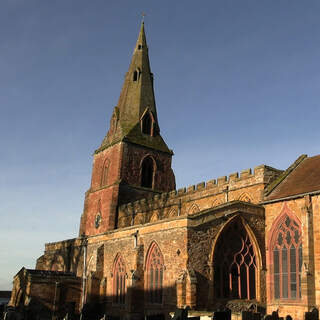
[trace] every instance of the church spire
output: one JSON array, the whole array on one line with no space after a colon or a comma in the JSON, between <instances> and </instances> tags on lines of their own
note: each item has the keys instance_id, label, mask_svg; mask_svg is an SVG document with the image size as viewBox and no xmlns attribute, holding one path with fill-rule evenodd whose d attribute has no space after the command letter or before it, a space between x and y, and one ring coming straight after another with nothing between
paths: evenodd
<instances>
[{"instance_id":1,"label":"church spire","mask_svg":"<svg viewBox=\"0 0 320 320\"><path fill-rule=\"evenodd\" d=\"M148 49L145 32L144 22L142 22L138 38L133 53L130 65L123 84L117 106L114 109L110 124L110 128L98 151L122 140L130 141L137 144L141 144L155 149L171 153L167 146L161 137L157 116L153 84L153 75L150 68Z\"/></svg>"},{"instance_id":2,"label":"church spire","mask_svg":"<svg viewBox=\"0 0 320 320\"><path fill-rule=\"evenodd\" d=\"M120 120L124 123L132 123L140 120L142 115L146 108L148 108L156 119L156 110L153 86L153 74L151 73L148 53L148 49L144 27L144 23L142 22L138 38L134 49L132 58L119 99L118 105L120 112Z\"/></svg>"},{"instance_id":3,"label":"church spire","mask_svg":"<svg viewBox=\"0 0 320 320\"><path fill-rule=\"evenodd\" d=\"M173 152L167 146L160 134L155 103L153 85L153 76L150 69L147 44L144 27L144 23L142 23L129 68L125 78L118 103L113 112L108 132L101 145L94 155L91 184L86 194L85 203L80 226L80 234L92 235L102 233L116 228L117 224L121 226L123 221L118 220L118 209L120 205L145 198L149 198L160 193L175 190L175 179L171 164Z\"/></svg>"}]
</instances>

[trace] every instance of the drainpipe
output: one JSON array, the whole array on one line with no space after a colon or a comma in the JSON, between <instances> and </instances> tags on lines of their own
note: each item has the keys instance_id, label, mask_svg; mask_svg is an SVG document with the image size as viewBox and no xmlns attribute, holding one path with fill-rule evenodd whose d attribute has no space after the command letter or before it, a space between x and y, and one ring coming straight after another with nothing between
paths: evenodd
<instances>
[{"instance_id":1,"label":"drainpipe","mask_svg":"<svg viewBox=\"0 0 320 320\"><path fill-rule=\"evenodd\" d=\"M228 202L229 200L229 193L228 195L229 188L227 185L223 191L225 192L225 202Z\"/></svg>"},{"instance_id":2,"label":"drainpipe","mask_svg":"<svg viewBox=\"0 0 320 320\"><path fill-rule=\"evenodd\" d=\"M84 250L83 257L83 266L82 283L82 291L81 308L81 320L82 318L82 313L85 301L86 283L86 269L87 251L87 242L88 242L86 237L83 233L82 238L82 245Z\"/></svg>"}]
</instances>

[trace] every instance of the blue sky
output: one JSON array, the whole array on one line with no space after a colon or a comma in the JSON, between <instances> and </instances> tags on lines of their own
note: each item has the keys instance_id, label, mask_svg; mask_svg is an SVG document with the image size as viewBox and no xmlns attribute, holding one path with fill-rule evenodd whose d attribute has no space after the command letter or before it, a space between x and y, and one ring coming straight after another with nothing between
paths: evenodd
<instances>
[{"instance_id":1,"label":"blue sky","mask_svg":"<svg viewBox=\"0 0 320 320\"><path fill-rule=\"evenodd\" d=\"M208 1L94 0L2 0L0 14L0 171L0 227L0 290L11 289L12 276L23 266L34 268L36 259L43 253L45 243L75 237L78 232L80 216L83 208L84 192L89 188L93 152L100 144L107 130L112 109L116 104L138 33L142 12L146 12L145 24L152 70L155 75L155 91L161 133L175 153L173 164L178 188L263 164L285 169L302 153L310 155L319 154L320 78L320 0L212 0Z\"/></svg>"}]
</instances>

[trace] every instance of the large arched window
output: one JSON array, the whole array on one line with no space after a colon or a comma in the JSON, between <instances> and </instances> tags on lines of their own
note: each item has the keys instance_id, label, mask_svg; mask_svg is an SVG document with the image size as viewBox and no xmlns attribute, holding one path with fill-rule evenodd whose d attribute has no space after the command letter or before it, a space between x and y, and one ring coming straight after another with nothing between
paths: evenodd
<instances>
[{"instance_id":1,"label":"large arched window","mask_svg":"<svg viewBox=\"0 0 320 320\"><path fill-rule=\"evenodd\" d=\"M164 267L163 257L161 252L157 244L154 241L150 246L146 262L147 290L148 298L148 302L153 304L154 303L161 304L162 302L163 279Z\"/></svg>"},{"instance_id":2,"label":"large arched window","mask_svg":"<svg viewBox=\"0 0 320 320\"><path fill-rule=\"evenodd\" d=\"M108 177L109 165L109 161L110 160L106 159L103 165L101 179L101 187L104 186L106 186L108 182Z\"/></svg>"},{"instance_id":3,"label":"large arched window","mask_svg":"<svg viewBox=\"0 0 320 320\"><path fill-rule=\"evenodd\" d=\"M257 270L256 261L256 255L248 234L244 227L240 218L236 218L228 225L225 228L220 235L215 247L214 258L214 285L216 298L251 299L256 299L256 274Z\"/></svg>"},{"instance_id":4,"label":"large arched window","mask_svg":"<svg viewBox=\"0 0 320 320\"><path fill-rule=\"evenodd\" d=\"M113 302L116 304L125 304L126 284L126 271L124 262L120 254L118 254L115 260L113 274Z\"/></svg>"},{"instance_id":5,"label":"large arched window","mask_svg":"<svg viewBox=\"0 0 320 320\"><path fill-rule=\"evenodd\" d=\"M143 161L141 167L141 185L142 187L151 188L153 187L154 169L154 162L152 158L150 157L146 157Z\"/></svg>"},{"instance_id":6,"label":"large arched window","mask_svg":"<svg viewBox=\"0 0 320 320\"><path fill-rule=\"evenodd\" d=\"M291 217L285 213L279 221L273 231L270 249L271 253L271 260L273 283L273 295L274 299L301 299L301 278L302 256L302 245L301 226L298 220L293 217Z\"/></svg>"}]
</instances>

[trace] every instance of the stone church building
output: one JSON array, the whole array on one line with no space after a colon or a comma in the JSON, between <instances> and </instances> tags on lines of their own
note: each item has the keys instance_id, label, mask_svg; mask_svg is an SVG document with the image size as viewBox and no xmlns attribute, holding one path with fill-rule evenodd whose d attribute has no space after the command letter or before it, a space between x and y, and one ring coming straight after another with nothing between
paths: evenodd
<instances>
[{"instance_id":1,"label":"stone church building","mask_svg":"<svg viewBox=\"0 0 320 320\"><path fill-rule=\"evenodd\" d=\"M189 314L201 316L220 310L231 309L233 319L241 319L239 311L247 309L264 310L268 314L277 311L282 318L289 314L294 319L305 319L305 313L320 306L320 156L309 157L302 154L287 170L279 170L266 165L262 165L177 190L175 186L175 178L171 165L173 153L161 136L155 101L153 77L150 67L145 32L142 24L129 68L125 78L118 103L113 111L109 129L100 146L94 153L91 184L85 196L83 213L81 217L79 234L77 238L46 244L44 253L37 261L35 270L22 268L14 278L12 295L10 304L14 306L37 303L57 316L71 304L77 312L92 306L113 319L148 318L166 317L177 308L190 307Z\"/></svg>"}]
</instances>

